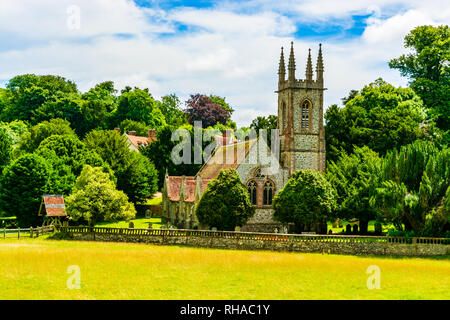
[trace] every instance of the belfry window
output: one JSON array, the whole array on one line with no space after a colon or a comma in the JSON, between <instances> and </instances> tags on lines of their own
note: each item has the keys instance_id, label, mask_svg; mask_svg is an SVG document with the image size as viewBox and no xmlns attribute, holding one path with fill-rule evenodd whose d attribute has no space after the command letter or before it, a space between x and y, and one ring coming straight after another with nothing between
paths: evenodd
<instances>
[{"instance_id":1,"label":"belfry window","mask_svg":"<svg viewBox=\"0 0 450 320\"><path fill-rule=\"evenodd\" d=\"M271 205L274 193L274 186L272 182L271 181L267 181L264 185L263 196L263 205Z\"/></svg>"},{"instance_id":2,"label":"belfry window","mask_svg":"<svg viewBox=\"0 0 450 320\"><path fill-rule=\"evenodd\" d=\"M248 191L250 195L250 198L252 205L256 205L257 201L257 186L255 181L250 181L247 186Z\"/></svg>"},{"instance_id":3,"label":"belfry window","mask_svg":"<svg viewBox=\"0 0 450 320\"><path fill-rule=\"evenodd\" d=\"M303 102L302 109L301 128L304 129L305 129L309 127L309 116L310 102L307 100Z\"/></svg>"}]
</instances>

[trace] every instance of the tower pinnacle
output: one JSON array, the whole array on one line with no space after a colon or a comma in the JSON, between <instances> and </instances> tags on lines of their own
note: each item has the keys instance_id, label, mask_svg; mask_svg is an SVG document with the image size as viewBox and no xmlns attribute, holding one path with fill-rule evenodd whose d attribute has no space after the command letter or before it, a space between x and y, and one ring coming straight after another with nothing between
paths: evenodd
<instances>
[{"instance_id":1,"label":"tower pinnacle","mask_svg":"<svg viewBox=\"0 0 450 320\"><path fill-rule=\"evenodd\" d=\"M319 50L317 62L316 67L316 79L317 81L321 81L323 84L323 75L324 69L322 53L321 44L319 44Z\"/></svg>"},{"instance_id":2,"label":"tower pinnacle","mask_svg":"<svg viewBox=\"0 0 450 320\"><path fill-rule=\"evenodd\" d=\"M312 65L311 54L311 49L309 49L308 56L307 64L306 69L306 80L308 81L312 81L313 73Z\"/></svg>"},{"instance_id":3,"label":"tower pinnacle","mask_svg":"<svg viewBox=\"0 0 450 320\"><path fill-rule=\"evenodd\" d=\"M280 58L278 74L279 74L279 81L280 83L285 81L285 75L286 71L284 58L283 47L281 47L281 54Z\"/></svg>"},{"instance_id":4,"label":"tower pinnacle","mask_svg":"<svg viewBox=\"0 0 450 320\"><path fill-rule=\"evenodd\" d=\"M291 42L291 46L289 59L288 70L288 80L291 82L295 81L295 59L294 55L293 42Z\"/></svg>"}]
</instances>

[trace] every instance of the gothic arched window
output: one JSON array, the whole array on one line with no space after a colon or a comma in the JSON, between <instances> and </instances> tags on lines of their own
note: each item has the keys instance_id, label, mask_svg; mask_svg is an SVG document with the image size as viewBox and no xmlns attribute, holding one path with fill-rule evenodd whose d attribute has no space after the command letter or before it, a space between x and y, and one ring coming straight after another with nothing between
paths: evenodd
<instances>
[{"instance_id":1,"label":"gothic arched window","mask_svg":"<svg viewBox=\"0 0 450 320\"><path fill-rule=\"evenodd\" d=\"M255 181L250 181L247 185L248 193L249 191L251 203L254 205L256 205L257 201L257 185Z\"/></svg>"},{"instance_id":2,"label":"gothic arched window","mask_svg":"<svg viewBox=\"0 0 450 320\"><path fill-rule=\"evenodd\" d=\"M301 112L301 128L303 129L307 129L309 126L309 117L310 107L311 103L307 100L305 100L302 105Z\"/></svg>"},{"instance_id":3,"label":"gothic arched window","mask_svg":"<svg viewBox=\"0 0 450 320\"><path fill-rule=\"evenodd\" d=\"M266 181L264 185L263 196L263 205L271 205L272 203L273 198L274 194L274 186L272 182L270 181Z\"/></svg>"}]
</instances>

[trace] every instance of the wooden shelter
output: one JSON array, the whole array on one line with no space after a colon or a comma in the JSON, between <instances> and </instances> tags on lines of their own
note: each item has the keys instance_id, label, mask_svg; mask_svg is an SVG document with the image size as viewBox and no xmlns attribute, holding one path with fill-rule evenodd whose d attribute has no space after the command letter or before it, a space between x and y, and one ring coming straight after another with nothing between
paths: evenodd
<instances>
[{"instance_id":1,"label":"wooden shelter","mask_svg":"<svg viewBox=\"0 0 450 320\"><path fill-rule=\"evenodd\" d=\"M65 204L63 195L43 195L43 196L39 211L39 216L45 216L44 219L43 226L49 225L62 226L62 221L60 220L67 217L65 210Z\"/></svg>"}]
</instances>

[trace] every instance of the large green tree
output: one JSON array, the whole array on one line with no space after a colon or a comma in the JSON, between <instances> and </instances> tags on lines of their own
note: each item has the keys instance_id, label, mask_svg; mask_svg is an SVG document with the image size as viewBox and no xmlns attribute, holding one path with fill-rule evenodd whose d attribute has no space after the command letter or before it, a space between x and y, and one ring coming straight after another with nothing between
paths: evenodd
<instances>
[{"instance_id":1,"label":"large green tree","mask_svg":"<svg viewBox=\"0 0 450 320\"><path fill-rule=\"evenodd\" d=\"M435 27L425 25L413 29L404 39L404 44L405 48L409 49L409 53L393 59L389 62L389 66L399 70L402 75L409 78L411 88L423 99L425 106L429 109L431 117L435 118L438 127L445 131L450 130L450 29L448 25L443 25Z\"/></svg>"},{"instance_id":2,"label":"large green tree","mask_svg":"<svg viewBox=\"0 0 450 320\"><path fill-rule=\"evenodd\" d=\"M241 226L245 224L249 218L253 216L255 210L250 200L250 196L245 186L241 181L237 171L231 169L220 171L219 175L208 184L207 188L202 196L196 209L196 213L198 220L202 225L206 225L211 227L215 227L220 230L235 230L235 226Z\"/></svg>"},{"instance_id":3,"label":"large green tree","mask_svg":"<svg viewBox=\"0 0 450 320\"><path fill-rule=\"evenodd\" d=\"M40 226L42 222L42 218L38 216L39 207L43 195L52 191L49 184L52 173L52 169L45 159L35 154L26 154L13 162L5 168L3 174L0 179L0 208L9 216L16 216L19 225L23 227L36 226Z\"/></svg>"},{"instance_id":4,"label":"large green tree","mask_svg":"<svg viewBox=\"0 0 450 320\"><path fill-rule=\"evenodd\" d=\"M114 115L115 124L118 124L126 119L145 122L149 127L156 128L166 125L166 122L164 116L152 96L147 89L142 90L138 88L131 89L129 86L123 90L119 98L117 108Z\"/></svg>"},{"instance_id":5,"label":"large green tree","mask_svg":"<svg viewBox=\"0 0 450 320\"><path fill-rule=\"evenodd\" d=\"M23 153L34 152L39 146L42 141L49 137L53 135L62 135L77 136L67 120L59 119L50 119L52 120L42 122L32 127L22 138L18 147L19 153Z\"/></svg>"},{"instance_id":6,"label":"large green tree","mask_svg":"<svg viewBox=\"0 0 450 320\"><path fill-rule=\"evenodd\" d=\"M105 162L109 165L117 179L117 188L123 191L129 196L130 200L136 203L152 197L157 188L157 173L152 164L141 157L145 157L129 148L129 143L125 137L115 130L94 130L87 134L84 140L86 147L100 155Z\"/></svg>"},{"instance_id":7,"label":"large green tree","mask_svg":"<svg viewBox=\"0 0 450 320\"><path fill-rule=\"evenodd\" d=\"M329 220L335 218L336 198L336 193L334 189L323 173L309 169L307 170L299 170L294 173L283 188L275 197L273 201L274 214L274 218L279 221L285 223L294 223L296 232L300 232L307 230L322 231L322 227Z\"/></svg>"},{"instance_id":8,"label":"large green tree","mask_svg":"<svg viewBox=\"0 0 450 320\"><path fill-rule=\"evenodd\" d=\"M184 113L181 108L181 102L179 98L174 94L170 94L162 97L158 105L165 118L168 125L178 127L187 123L186 115Z\"/></svg>"},{"instance_id":9,"label":"large green tree","mask_svg":"<svg viewBox=\"0 0 450 320\"><path fill-rule=\"evenodd\" d=\"M413 231L417 234L438 234L450 229L450 211L441 209L445 200L445 196L450 184L450 168L449 164L450 150L446 149L440 150L431 143L426 141L416 141L411 144L390 152L384 158L381 171L382 177L381 185L375 189L376 193L371 199L371 205L381 212L381 216L387 221L393 223L398 230ZM439 226L435 222L440 220L445 222Z\"/></svg>"},{"instance_id":10,"label":"large green tree","mask_svg":"<svg viewBox=\"0 0 450 320\"><path fill-rule=\"evenodd\" d=\"M9 136L5 128L1 127L0 128L0 173L1 173L4 167L8 165L11 160L12 148L12 144Z\"/></svg>"},{"instance_id":11,"label":"large green tree","mask_svg":"<svg viewBox=\"0 0 450 320\"><path fill-rule=\"evenodd\" d=\"M337 191L337 211L339 218L346 219L355 218L359 220L360 232L363 234L367 233L368 222L373 219L377 219L377 212L370 204L370 197L372 196L374 188L377 187L380 179L381 159L376 153L366 146L360 148L355 146L354 153L349 155L342 152L336 163L332 161L328 163L326 175L327 179Z\"/></svg>"},{"instance_id":12,"label":"large green tree","mask_svg":"<svg viewBox=\"0 0 450 320\"><path fill-rule=\"evenodd\" d=\"M77 179L71 195L66 198L67 212L74 221L86 221L90 226L94 226L96 222L106 221L129 220L135 217L136 211L133 204L129 202L126 194L121 191L116 190L114 182L110 178L108 174L103 172L102 168L86 165Z\"/></svg>"},{"instance_id":13,"label":"large green tree","mask_svg":"<svg viewBox=\"0 0 450 320\"><path fill-rule=\"evenodd\" d=\"M366 146L383 156L387 151L410 143L424 136L423 131L419 128L426 117L421 99L409 88L397 88L380 79L366 86L358 93L353 93L343 108L339 108L335 105L330 107L325 113L326 125L326 138L327 160L337 161L341 150L349 154L353 152L354 146Z\"/></svg>"}]
</instances>

